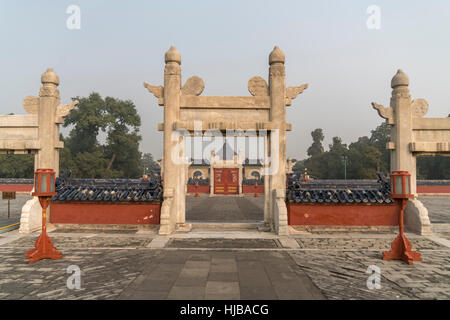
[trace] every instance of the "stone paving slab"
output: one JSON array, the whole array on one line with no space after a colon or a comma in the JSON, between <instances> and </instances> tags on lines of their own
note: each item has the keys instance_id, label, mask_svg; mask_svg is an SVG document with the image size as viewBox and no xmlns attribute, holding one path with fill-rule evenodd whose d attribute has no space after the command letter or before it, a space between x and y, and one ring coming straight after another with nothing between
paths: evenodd
<instances>
[{"instance_id":1,"label":"stone paving slab","mask_svg":"<svg viewBox=\"0 0 450 320\"><path fill-rule=\"evenodd\" d=\"M396 238L396 234L392 234L388 237L360 238L335 238L337 237L329 238L324 237L316 238L308 238L304 237L300 238L296 238L300 248L307 249L328 250L326 249L341 250L368 250L385 251L390 250L392 241ZM413 247L414 248L419 250L428 249L450 250L450 248L444 246L425 238L408 237Z\"/></svg>"},{"instance_id":2,"label":"stone paving slab","mask_svg":"<svg viewBox=\"0 0 450 320\"><path fill-rule=\"evenodd\" d=\"M29 265L24 257L26 250L31 248L38 234L23 236L15 232L0 237L0 299L232 299L446 299L450 298L450 249L445 239L439 243L426 237L408 235L415 249L423 254L423 261L410 266L398 261L382 261L381 255L389 246L396 234L305 235L275 239L223 239L217 238L176 239L181 246L186 241L186 246L182 248L153 248L148 245L155 239L148 235L122 234L50 233L57 248L63 251L63 260L45 260ZM371 264L381 268L381 290L371 290L367 288L367 269ZM69 265L78 265L81 271L81 290L69 290L66 285L69 275L66 270ZM300 245L293 249L292 240Z\"/></svg>"},{"instance_id":3,"label":"stone paving slab","mask_svg":"<svg viewBox=\"0 0 450 320\"><path fill-rule=\"evenodd\" d=\"M37 299L41 300L54 299L116 299L124 288L132 282L143 270L147 268L159 253L151 250L71 250L67 249L63 251L63 260L42 260L29 266L25 257L25 251L20 248L0 248L0 299ZM66 285L69 275L66 268L71 265L76 265L80 267L81 273L81 290L69 290Z\"/></svg>"},{"instance_id":4,"label":"stone paving slab","mask_svg":"<svg viewBox=\"0 0 450 320\"><path fill-rule=\"evenodd\" d=\"M277 240L267 239L210 239L203 239L172 239L167 245L168 248L277 248L281 246Z\"/></svg>"},{"instance_id":5,"label":"stone paving slab","mask_svg":"<svg viewBox=\"0 0 450 320\"><path fill-rule=\"evenodd\" d=\"M183 251L184 264L180 264L179 251L166 251L158 266L152 270L148 269L141 277L136 278L118 298L123 299L145 299L145 292L160 292L160 298L187 300L207 299L216 300L263 299L319 299L323 298L322 294L306 275L299 269L295 265L288 253L271 251L242 251L238 252L230 251L219 251L209 250L204 252L190 251ZM285 269L286 273L278 274L273 272L274 265ZM174 272L166 273L158 270L167 270L172 268ZM148 299L152 299L153 295L148 294ZM175 261L172 257L178 257Z\"/></svg>"},{"instance_id":6,"label":"stone paving slab","mask_svg":"<svg viewBox=\"0 0 450 320\"><path fill-rule=\"evenodd\" d=\"M429 216L431 223L450 223L450 195L444 196L432 196L420 195L418 199L421 201L428 210Z\"/></svg>"},{"instance_id":7,"label":"stone paving slab","mask_svg":"<svg viewBox=\"0 0 450 320\"><path fill-rule=\"evenodd\" d=\"M219 196L211 197L203 194L199 197L187 196L186 207L186 221L200 221L205 222L212 221L231 222L262 221L264 220L264 197L253 198L253 196L245 195L241 197L229 196Z\"/></svg>"},{"instance_id":8,"label":"stone paving slab","mask_svg":"<svg viewBox=\"0 0 450 320\"><path fill-rule=\"evenodd\" d=\"M106 247L113 248L122 248L127 247L132 248L143 247L149 244L153 240L148 237L108 237L96 235L90 235L82 234L77 236L73 235L69 236L50 234L50 235L55 247L60 248L102 248ZM32 248L39 234L30 236L24 236L3 246L26 248Z\"/></svg>"},{"instance_id":9,"label":"stone paving slab","mask_svg":"<svg viewBox=\"0 0 450 320\"><path fill-rule=\"evenodd\" d=\"M342 251L329 252L313 251L290 251L290 255L314 283L328 299L362 299L367 300L390 299L450 299L450 255L448 251L422 251L423 262L414 262L414 265L408 265L401 261L383 261L381 252L355 251L350 252ZM373 273L366 273L369 266L376 266L380 268L381 274L380 289L369 289L367 285L368 277Z\"/></svg>"}]
</instances>

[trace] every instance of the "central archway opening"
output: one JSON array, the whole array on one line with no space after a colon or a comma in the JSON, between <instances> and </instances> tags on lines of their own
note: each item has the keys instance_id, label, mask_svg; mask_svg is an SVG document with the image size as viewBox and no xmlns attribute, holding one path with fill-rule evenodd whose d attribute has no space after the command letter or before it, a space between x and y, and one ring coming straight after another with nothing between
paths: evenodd
<instances>
[{"instance_id":1,"label":"central archway opening","mask_svg":"<svg viewBox=\"0 0 450 320\"><path fill-rule=\"evenodd\" d=\"M265 148L265 137L254 134L239 135L227 133L208 137L186 137L186 154L190 162L187 172L186 223L213 223L230 224L234 223L257 224L264 224L264 190L263 163Z\"/></svg>"}]
</instances>

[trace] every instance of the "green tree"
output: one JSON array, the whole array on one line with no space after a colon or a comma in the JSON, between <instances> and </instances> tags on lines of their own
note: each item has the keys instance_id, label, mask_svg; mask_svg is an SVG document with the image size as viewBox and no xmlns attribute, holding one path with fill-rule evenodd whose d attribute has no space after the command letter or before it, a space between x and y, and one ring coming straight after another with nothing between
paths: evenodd
<instances>
[{"instance_id":1,"label":"green tree","mask_svg":"<svg viewBox=\"0 0 450 320\"><path fill-rule=\"evenodd\" d=\"M73 177L82 178L113 178L117 177L130 178L140 177L142 172L141 157L139 150L139 143L141 139L139 132L141 121L134 105L129 99L125 101L109 97L103 98L97 93L92 93L86 98L75 97L80 103L65 120L64 127L73 126L69 136L64 140L66 148L60 154L61 170L71 169ZM105 144L100 144L98 138L100 131L107 133Z\"/></svg>"},{"instance_id":2,"label":"green tree","mask_svg":"<svg viewBox=\"0 0 450 320\"><path fill-rule=\"evenodd\" d=\"M348 158L348 177L351 179L376 179L379 168L381 153L376 147L372 145L368 137L364 136L359 138L357 142L351 143L349 147Z\"/></svg>"},{"instance_id":3,"label":"green tree","mask_svg":"<svg viewBox=\"0 0 450 320\"><path fill-rule=\"evenodd\" d=\"M158 164L154 159L152 154L150 153L144 153L142 157L142 162L141 160L143 170L148 174L155 174L160 172L160 168Z\"/></svg>"},{"instance_id":4,"label":"green tree","mask_svg":"<svg viewBox=\"0 0 450 320\"><path fill-rule=\"evenodd\" d=\"M370 144L376 148L382 154L378 162L378 171L385 173L390 173L390 152L386 146L390 139L390 126L385 122L384 122L375 129L371 131Z\"/></svg>"},{"instance_id":5,"label":"green tree","mask_svg":"<svg viewBox=\"0 0 450 320\"><path fill-rule=\"evenodd\" d=\"M80 102L65 119L63 127L74 126L66 140L66 147L71 150L72 155L75 155L80 152L95 152L99 146L97 137L101 129L104 131L108 123L106 120L106 109L105 102L98 93L92 93L86 98L77 97L72 99Z\"/></svg>"},{"instance_id":6,"label":"green tree","mask_svg":"<svg viewBox=\"0 0 450 320\"><path fill-rule=\"evenodd\" d=\"M105 156L110 159L107 168L122 172L125 178L136 178L142 176L141 155L139 148L139 143L142 137L138 134L141 123L140 115L138 115L134 105L130 100L124 101L116 99L110 97L106 97L105 102L106 116L107 144L105 147Z\"/></svg>"},{"instance_id":7,"label":"green tree","mask_svg":"<svg viewBox=\"0 0 450 320\"><path fill-rule=\"evenodd\" d=\"M34 155L0 155L0 178L33 178L34 174Z\"/></svg>"},{"instance_id":8,"label":"green tree","mask_svg":"<svg viewBox=\"0 0 450 320\"><path fill-rule=\"evenodd\" d=\"M316 156L324 152L324 148L323 147L322 142L324 139L323 130L320 128L318 128L311 132L312 139L313 137L313 142L311 146L308 148L307 153L310 156Z\"/></svg>"}]
</instances>

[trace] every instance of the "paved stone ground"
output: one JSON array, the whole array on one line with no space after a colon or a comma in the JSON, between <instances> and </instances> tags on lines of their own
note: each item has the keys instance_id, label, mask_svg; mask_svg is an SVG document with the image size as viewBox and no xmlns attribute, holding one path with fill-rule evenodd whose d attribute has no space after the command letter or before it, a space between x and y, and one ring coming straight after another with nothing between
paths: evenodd
<instances>
[{"instance_id":1,"label":"paved stone ground","mask_svg":"<svg viewBox=\"0 0 450 320\"><path fill-rule=\"evenodd\" d=\"M29 266L23 254L31 247L38 234L21 236L15 231L0 236L0 299L219 299L223 300L250 299L450 299L450 241L443 245L429 238L408 234L414 249L422 253L424 262L416 262L411 266L399 261L381 261L381 253L387 250L395 234L314 234L285 237L239 239L211 238L167 238L151 235L128 233L50 233L56 247L63 251L63 260L43 260ZM66 271L69 265L78 265L81 270L81 290L70 290L65 286L69 275ZM381 289L368 290L367 283L368 277L367 268L372 265L379 267L381 271ZM153 249L151 243L160 243L164 240L161 248Z\"/></svg>"},{"instance_id":2,"label":"paved stone ground","mask_svg":"<svg viewBox=\"0 0 450 320\"><path fill-rule=\"evenodd\" d=\"M0 299L247 299L450 299L450 232L440 232L431 237L424 237L408 234L414 249L422 253L423 262L416 262L411 266L399 261L381 261L382 252L388 250L397 233L389 232L324 232L305 234L294 234L288 237L278 237L270 233L253 230L220 231L202 230L184 234L177 234L170 238L157 236L153 231L138 232L131 230L58 230L50 233L56 247L63 251L63 260L43 260L29 266L24 256L27 249L31 249L38 234L21 235L16 231L0 234ZM257 207L262 208L263 198L207 198L189 200L203 210L204 217L212 212L218 213L213 218L247 217L254 217L245 213ZM66 285L69 275L66 268L71 265L78 265L81 271L81 290L69 290ZM368 290L367 281L370 274L365 272L370 265L379 266L381 274L381 289Z\"/></svg>"},{"instance_id":3,"label":"paved stone ground","mask_svg":"<svg viewBox=\"0 0 450 320\"><path fill-rule=\"evenodd\" d=\"M148 245L152 240L149 236L129 234L94 235L78 234L50 233L56 247L63 250L63 260L43 260L31 265L27 264L24 254L30 248L37 235L31 236L23 236L6 244L7 236L2 236L3 242L0 246L0 299L219 299L223 300L246 299L322 299L323 295L301 269L297 267L288 253L283 251L251 250L203 250L193 245L194 250L170 249L151 250ZM81 271L81 290L69 290L66 286L68 275L66 271L69 265L78 265ZM224 246L219 238L212 241L218 249ZM253 239L254 244L259 239Z\"/></svg>"},{"instance_id":4,"label":"paved stone ground","mask_svg":"<svg viewBox=\"0 0 450 320\"><path fill-rule=\"evenodd\" d=\"M271 299L323 299L322 294L302 271L296 267L288 253L284 252L266 251L188 251L167 251L152 262L154 267L142 274L120 295L119 299L144 299L199 300L206 299L210 300Z\"/></svg>"},{"instance_id":5,"label":"paved stone ground","mask_svg":"<svg viewBox=\"0 0 450 320\"><path fill-rule=\"evenodd\" d=\"M264 221L264 197L263 195L256 198L251 195L244 195L243 197L233 196L221 196L209 197L209 195L202 194L200 197L187 196L186 205L186 220L194 222L194 221L211 222L217 221L224 222L237 222L260 221Z\"/></svg>"},{"instance_id":6,"label":"paved stone ground","mask_svg":"<svg viewBox=\"0 0 450 320\"><path fill-rule=\"evenodd\" d=\"M429 212L429 216L431 223L450 223L450 196L420 196L419 199L425 206Z\"/></svg>"}]
</instances>

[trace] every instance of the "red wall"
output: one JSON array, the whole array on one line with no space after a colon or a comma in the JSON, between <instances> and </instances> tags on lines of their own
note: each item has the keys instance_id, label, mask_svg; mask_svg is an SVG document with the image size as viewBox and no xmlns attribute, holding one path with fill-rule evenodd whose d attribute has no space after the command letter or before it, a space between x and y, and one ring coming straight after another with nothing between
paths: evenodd
<instances>
[{"instance_id":1,"label":"red wall","mask_svg":"<svg viewBox=\"0 0 450 320\"><path fill-rule=\"evenodd\" d=\"M436 185L432 186L427 186L423 185L419 186L418 184L417 189L417 193L444 193L444 194L446 193L450 194L450 186L446 185L445 187L444 185L440 186Z\"/></svg>"},{"instance_id":2,"label":"red wall","mask_svg":"<svg viewBox=\"0 0 450 320\"><path fill-rule=\"evenodd\" d=\"M400 209L400 201L393 204L373 204L369 205L359 204L350 204L352 205L340 204L327 205L321 204L305 204L287 203L288 217L288 223L291 225L314 225L337 226L393 226L398 225L398 220Z\"/></svg>"},{"instance_id":3,"label":"red wall","mask_svg":"<svg viewBox=\"0 0 450 320\"><path fill-rule=\"evenodd\" d=\"M245 193L250 193L254 194L255 192L255 186L242 185L242 192ZM264 194L264 185L259 185L257 186L256 187L256 193L262 194L263 192Z\"/></svg>"},{"instance_id":4,"label":"red wall","mask_svg":"<svg viewBox=\"0 0 450 320\"><path fill-rule=\"evenodd\" d=\"M51 206L50 223L57 223L82 224L130 224L134 225L149 224L160 224L160 216L161 204L150 203L100 203L86 203L75 201L73 202L52 202Z\"/></svg>"},{"instance_id":5,"label":"red wall","mask_svg":"<svg viewBox=\"0 0 450 320\"><path fill-rule=\"evenodd\" d=\"M4 185L0 185L0 192L4 192L2 191L9 192L13 191L20 192L31 192L34 186L35 185L24 185L6 184L2 184Z\"/></svg>"},{"instance_id":6,"label":"red wall","mask_svg":"<svg viewBox=\"0 0 450 320\"><path fill-rule=\"evenodd\" d=\"M210 192L210 186L208 185L199 185L198 188L198 193L205 193L209 194ZM196 186L194 185L188 185L187 188L187 193L196 193Z\"/></svg>"}]
</instances>

